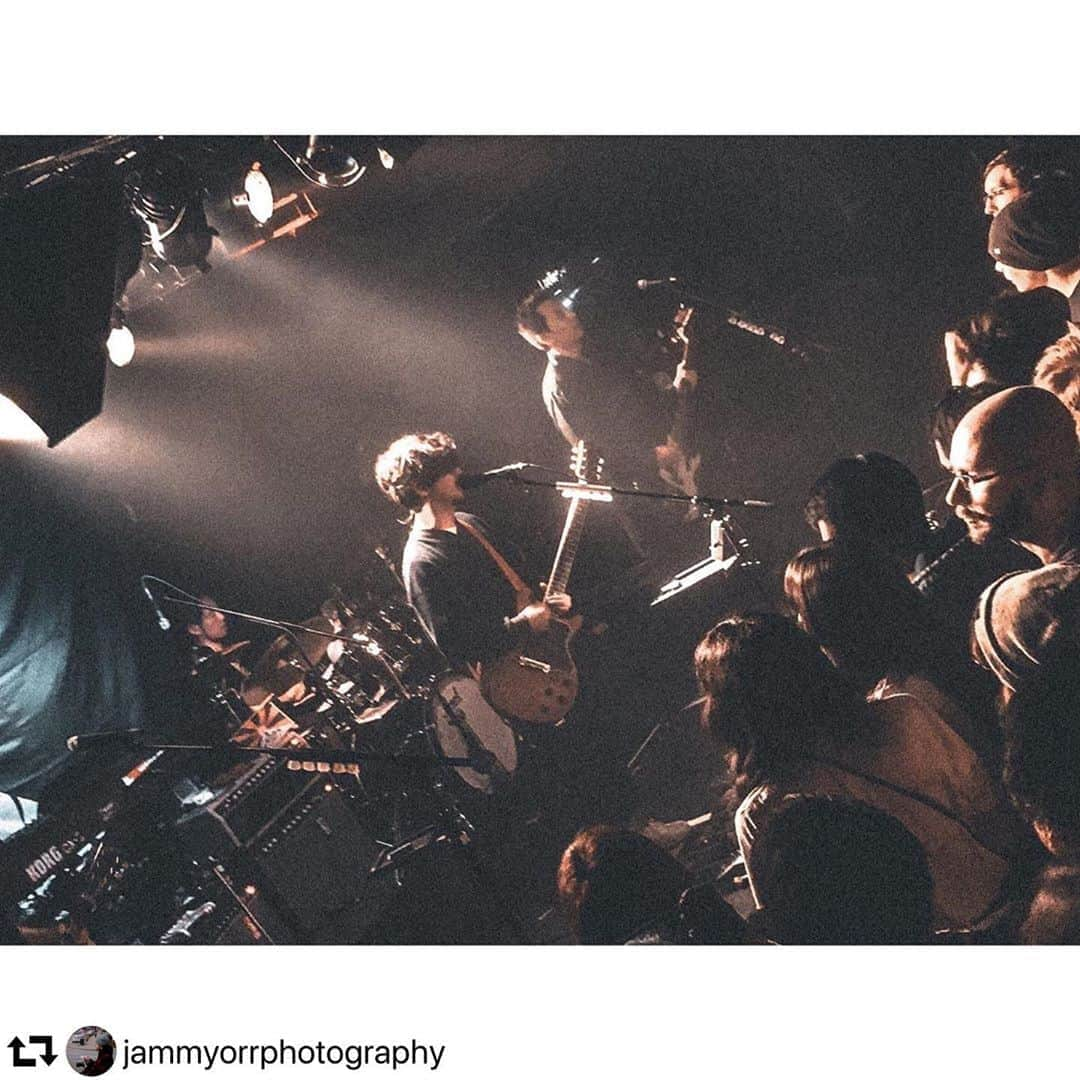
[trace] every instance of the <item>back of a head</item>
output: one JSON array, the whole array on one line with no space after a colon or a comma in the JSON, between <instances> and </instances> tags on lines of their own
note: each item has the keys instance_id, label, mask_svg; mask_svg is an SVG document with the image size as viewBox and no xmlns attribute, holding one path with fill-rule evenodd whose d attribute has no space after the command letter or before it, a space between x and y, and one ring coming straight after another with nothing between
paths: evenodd
<instances>
[{"instance_id":1,"label":"back of a head","mask_svg":"<svg viewBox=\"0 0 1080 1080\"><path fill-rule=\"evenodd\" d=\"M834 536L850 544L872 542L893 553L906 557L914 555L926 544L929 532L921 486L912 472L899 461L878 452L871 451L849 458L841 458L828 467L815 483L805 509L806 520L815 528L820 520L829 525Z\"/></svg>"},{"instance_id":2,"label":"back of a head","mask_svg":"<svg viewBox=\"0 0 1080 1080\"><path fill-rule=\"evenodd\" d=\"M991 379L1002 387L1030 383L1035 365L1044 350L1068 331L1069 302L1060 292L1044 287L1021 293L1005 292L995 297L987 307L959 323L954 329L968 349L971 359L981 364Z\"/></svg>"},{"instance_id":3,"label":"back of a head","mask_svg":"<svg viewBox=\"0 0 1080 1080\"><path fill-rule=\"evenodd\" d=\"M1007 707L1004 719L1005 752L1004 778L1006 789L1013 802L1028 821L1052 830L1056 842L1055 853L1075 858L1080 855L1080 649L1074 640L1059 641L1051 656L1041 666L1037 675L1020 686Z\"/></svg>"},{"instance_id":4,"label":"back of a head","mask_svg":"<svg viewBox=\"0 0 1080 1080\"><path fill-rule=\"evenodd\" d=\"M1080 434L1080 333L1072 331L1049 346L1043 353L1036 366L1032 380L1033 384L1054 394L1071 411Z\"/></svg>"},{"instance_id":5,"label":"back of a head","mask_svg":"<svg viewBox=\"0 0 1080 1080\"><path fill-rule=\"evenodd\" d=\"M1051 865L1043 871L1038 888L1027 917L1019 932L1020 943L1038 945L1080 945L1080 867L1069 865Z\"/></svg>"},{"instance_id":6,"label":"back of a head","mask_svg":"<svg viewBox=\"0 0 1080 1080\"><path fill-rule=\"evenodd\" d=\"M563 854L557 876L558 891L578 940L583 944L623 944L639 934L655 929L675 918L680 895L691 885L690 875L680 863L657 845L640 834L626 829L596 825L578 832Z\"/></svg>"},{"instance_id":7,"label":"back of a head","mask_svg":"<svg viewBox=\"0 0 1080 1080\"><path fill-rule=\"evenodd\" d=\"M1069 264L1080 258L1080 197L1073 183L1044 183L1007 205L994 217L988 234L987 249L992 258L1003 265L1024 271L1046 271Z\"/></svg>"},{"instance_id":8,"label":"back of a head","mask_svg":"<svg viewBox=\"0 0 1080 1080\"><path fill-rule=\"evenodd\" d=\"M784 580L785 595L797 613L803 627L832 658L839 668L873 684L888 674L905 675L918 671L936 631L924 601L894 561L866 546L854 547L834 541L802 550L788 562Z\"/></svg>"},{"instance_id":9,"label":"back of a head","mask_svg":"<svg viewBox=\"0 0 1080 1080\"><path fill-rule=\"evenodd\" d=\"M982 666L993 673L1000 683L1012 691L1019 691L1031 684L1042 684L1045 691L1052 688L1046 682L1046 670L1059 653L1072 649L1080 654L1080 566L1064 563L1053 563L1031 570L1004 575L984 590L975 609L970 635L971 655Z\"/></svg>"},{"instance_id":10,"label":"back of a head","mask_svg":"<svg viewBox=\"0 0 1080 1080\"><path fill-rule=\"evenodd\" d=\"M862 704L856 692L842 679L812 639L789 620L771 613L748 613L723 619L702 639L695 652L695 668L703 699L703 725L732 756L738 784L754 782L778 767L812 753L815 745L834 735L842 736L857 725Z\"/></svg>"},{"instance_id":11,"label":"back of a head","mask_svg":"<svg viewBox=\"0 0 1080 1080\"><path fill-rule=\"evenodd\" d=\"M973 385L952 386L935 405L930 416L930 437L933 445L947 460L953 435L959 423L968 412L977 405L1002 389L1000 385L990 381L986 381Z\"/></svg>"},{"instance_id":12,"label":"back of a head","mask_svg":"<svg viewBox=\"0 0 1080 1080\"><path fill-rule=\"evenodd\" d=\"M764 910L755 919L771 939L781 944L915 944L928 942L932 931L932 882L926 856L917 839L895 818L866 804L842 797L789 796L766 822L754 846L751 858L755 889Z\"/></svg>"}]
</instances>

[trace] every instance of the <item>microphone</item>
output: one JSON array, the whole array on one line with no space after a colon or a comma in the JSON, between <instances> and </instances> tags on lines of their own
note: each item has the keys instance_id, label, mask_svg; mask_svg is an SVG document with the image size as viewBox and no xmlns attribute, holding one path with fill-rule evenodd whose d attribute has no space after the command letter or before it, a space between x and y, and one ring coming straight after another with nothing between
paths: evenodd
<instances>
[{"instance_id":1,"label":"microphone","mask_svg":"<svg viewBox=\"0 0 1080 1080\"><path fill-rule=\"evenodd\" d=\"M69 737L66 744L69 751L74 752L99 746L120 743L128 744L139 741L143 734L143 729L125 729L93 733L77 734Z\"/></svg>"},{"instance_id":2,"label":"microphone","mask_svg":"<svg viewBox=\"0 0 1080 1080\"><path fill-rule=\"evenodd\" d=\"M643 291L659 286L664 286L677 283L679 279L674 276L669 277L652 279L641 278L637 280L635 284L637 289Z\"/></svg>"},{"instance_id":3,"label":"microphone","mask_svg":"<svg viewBox=\"0 0 1080 1080\"><path fill-rule=\"evenodd\" d=\"M476 474L463 473L458 479L458 484L464 491L481 486L498 477L530 468L540 468L536 464L524 462L517 462Z\"/></svg>"},{"instance_id":4,"label":"microphone","mask_svg":"<svg viewBox=\"0 0 1080 1080\"><path fill-rule=\"evenodd\" d=\"M150 602L156 616L159 627L162 631L167 631L171 629L172 623L163 612L157 602L147 583L147 578L145 575L139 579L144 592Z\"/></svg>"}]
</instances>

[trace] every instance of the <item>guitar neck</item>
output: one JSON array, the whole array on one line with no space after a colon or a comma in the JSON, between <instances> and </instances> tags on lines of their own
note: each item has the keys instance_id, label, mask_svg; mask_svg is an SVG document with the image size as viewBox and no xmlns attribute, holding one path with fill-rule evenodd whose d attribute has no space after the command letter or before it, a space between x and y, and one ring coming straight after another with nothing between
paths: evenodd
<instances>
[{"instance_id":1,"label":"guitar neck","mask_svg":"<svg viewBox=\"0 0 1080 1080\"><path fill-rule=\"evenodd\" d=\"M566 591L573 563L583 529L588 500L571 494L565 524L544 595L545 600L554 593L562 593Z\"/></svg>"}]
</instances>

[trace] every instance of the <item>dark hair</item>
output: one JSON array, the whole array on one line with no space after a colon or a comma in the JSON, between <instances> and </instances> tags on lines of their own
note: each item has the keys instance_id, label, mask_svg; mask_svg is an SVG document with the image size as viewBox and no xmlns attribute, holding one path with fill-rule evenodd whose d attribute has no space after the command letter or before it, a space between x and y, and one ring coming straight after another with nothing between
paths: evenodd
<instances>
[{"instance_id":1,"label":"dark hair","mask_svg":"<svg viewBox=\"0 0 1080 1080\"><path fill-rule=\"evenodd\" d=\"M1075 642L1062 639L1036 676L1020 687L1006 709L1004 717L1004 782L1012 801L1030 823L1041 822L1053 828L1056 840L1080 856L1080 651Z\"/></svg>"},{"instance_id":2,"label":"dark hair","mask_svg":"<svg viewBox=\"0 0 1080 1080\"><path fill-rule=\"evenodd\" d=\"M1041 184L1061 184L1069 181L1070 175L1063 163L1052 161L1038 145L1031 142L1025 142L1008 147L995 154L986 164L982 173L983 183L994 167L1003 165L1009 168L1023 193L1028 193Z\"/></svg>"},{"instance_id":3,"label":"dark hair","mask_svg":"<svg viewBox=\"0 0 1080 1080\"><path fill-rule=\"evenodd\" d=\"M904 676L920 672L948 685L945 671L939 669L949 651L944 635L931 613L924 597L912 586L899 566L882 551L831 542L803 549L788 562L784 578L784 593L806 631L865 692L887 675Z\"/></svg>"},{"instance_id":4,"label":"dark hair","mask_svg":"<svg viewBox=\"0 0 1080 1080\"><path fill-rule=\"evenodd\" d=\"M913 473L899 461L878 452L871 451L851 458L838 459L816 480L804 512L808 524L815 528L820 520L826 521L840 538L850 543L873 541L895 554L910 557L922 550L930 537L921 486Z\"/></svg>"},{"instance_id":5,"label":"dark hair","mask_svg":"<svg viewBox=\"0 0 1080 1080\"><path fill-rule=\"evenodd\" d=\"M763 924L768 937L782 944L915 944L929 941L932 931L932 881L925 852L917 839L895 817L864 803L841 797L795 795L783 799L775 812L767 818L751 854L755 889L764 911L753 921Z\"/></svg>"},{"instance_id":6,"label":"dark hair","mask_svg":"<svg viewBox=\"0 0 1080 1080\"><path fill-rule=\"evenodd\" d=\"M744 927L737 915L712 893L711 899L693 887L689 871L671 855L638 832L596 824L578 833L562 855L556 885L574 934L582 944L622 944L647 934L667 943L733 943L742 940Z\"/></svg>"},{"instance_id":7,"label":"dark hair","mask_svg":"<svg viewBox=\"0 0 1080 1080\"><path fill-rule=\"evenodd\" d=\"M420 489L428 489L441 477L458 467L459 457L453 437L441 432L427 433L412 433L399 437L376 459L374 470L376 480L380 488L391 501L413 513L423 505L424 497Z\"/></svg>"},{"instance_id":8,"label":"dark hair","mask_svg":"<svg viewBox=\"0 0 1080 1080\"><path fill-rule=\"evenodd\" d=\"M858 729L865 704L832 666L811 638L788 620L775 614L751 613L730 617L715 625L698 645L693 660L703 699L702 724L728 752L735 783L735 794L740 797L766 778L773 779L835 737L841 738Z\"/></svg>"},{"instance_id":9,"label":"dark hair","mask_svg":"<svg viewBox=\"0 0 1080 1080\"><path fill-rule=\"evenodd\" d=\"M570 260L563 266L548 272L537 282L537 286L519 301L515 310L516 324L534 332L542 332L547 326L537 310L544 301L556 301L579 319L583 333L583 351L590 359L606 363L625 364L627 354L642 346L642 336L653 347L656 343L648 306L643 304L643 294L634 288L630 271L614 258L604 255L586 254Z\"/></svg>"},{"instance_id":10,"label":"dark hair","mask_svg":"<svg viewBox=\"0 0 1080 1080\"><path fill-rule=\"evenodd\" d=\"M930 436L932 444L943 446L947 452L951 446L952 438L961 419L973 408L982 401L1000 391L1002 386L993 381L987 380L972 386L965 385L952 386L933 408L930 415Z\"/></svg>"},{"instance_id":11,"label":"dark hair","mask_svg":"<svg viewBox=\"0 0 1080 1080\"><path fill-rule=\"evenodd\" d=\"M966 346L972 360L978 361L1001 387L1030 383L1036 363L1045 349L1068 332L1069 300L1056 290L1045 287L1025 292L1003 292L994 297L985 308L959 321L953 328Z\"/></svg>"},{"instance_id":12,"label":"dark hair","mask_svg":"<svg viewBox=\"0 0 1080 1080\"><path fill-rule=\"evenodd\" d=\"M219 606L215 598L208 594L202 594L197 599L200 604L207 606L191 607L186 608L186 621L183 625L185 630L189 627L202 627L202 620L207 608L215 608Z\"/></svg>"},{"instance_id":13,"label":"dark hair","mask_svg":"<svg viewBox=\"0 0 1080 1080\"><path fill-rule=\"evenodd\" d=\"M1044 869L1026 920L1019 930L1019 943L1042 945L1061 944L1080 945L1080 867L1069 865L1052 865Z\"/></svg>"}]
</instances>

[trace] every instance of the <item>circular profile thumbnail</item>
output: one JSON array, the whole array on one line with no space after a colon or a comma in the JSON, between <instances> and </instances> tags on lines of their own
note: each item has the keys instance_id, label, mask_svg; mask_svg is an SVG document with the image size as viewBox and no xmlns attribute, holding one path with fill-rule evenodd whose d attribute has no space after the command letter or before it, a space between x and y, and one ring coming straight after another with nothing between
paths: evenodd
<instances>
[{"instance_id":1,"label":"circular profile thumbnail","mask_svg":"<svg viewBox=\"0 0 1080 1080\"><path fill-rule=\"evenodd\" d=\"M116 1052L116 1043L110 1033L100 1026L85 1026L78 1029L71 1035L66 1044L66 1057L71 1068L81 1075L89 1077L99 1076L108 1071L114 1063Z\"/></svg>"}]
</instances>

